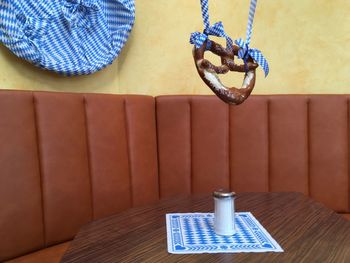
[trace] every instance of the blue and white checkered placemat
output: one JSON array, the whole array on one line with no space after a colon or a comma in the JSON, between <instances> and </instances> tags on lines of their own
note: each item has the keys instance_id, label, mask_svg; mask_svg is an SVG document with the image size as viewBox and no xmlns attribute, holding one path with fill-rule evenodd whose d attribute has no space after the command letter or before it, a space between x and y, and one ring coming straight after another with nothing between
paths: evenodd
<instances>
[{"instance_id":1,"label":"blue and white checkered placemat","mask_svg":"<svg viewBox=\"0 0 350 263\"><path fill-rule=\"evenodd\" d=\"M182 213L166 214L168 253L181 254L210 253L227 253L250 252L283 252L283 249L279 245L256 219L250 212L240 212L235 214L235 221L236 233L231 236L222 236L215 234L213 227L214 217L214 213Z\"/></svg>"}]
</instances>

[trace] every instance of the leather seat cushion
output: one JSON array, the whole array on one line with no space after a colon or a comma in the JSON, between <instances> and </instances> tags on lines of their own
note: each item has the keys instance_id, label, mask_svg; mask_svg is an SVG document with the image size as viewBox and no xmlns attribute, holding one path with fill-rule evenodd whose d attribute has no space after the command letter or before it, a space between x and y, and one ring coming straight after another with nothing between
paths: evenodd
<instances>
[{"instance_id":1,"label":"leather seat cushion","mask_svg":"<svg viewBox=\"0 0 350 263\"><path fill-rule=\"evenodd\" d=\"M349 213L345 213L341 215L343 216L347 219L350 220L350 214Z\"/></svg>"},{"instance_id":2,"label":"leather seat cushion","mask_svg":"<svg viewBox=\"0 0 350 263\"><path fill-rule=\"evenodd\" d=\"M71 241L63 243L57 245L46 248L33 253L22 256L9 261L5 261L8 263L59 263L65 252L68 248L70 244Z\"/></svg>"}]
</instances>

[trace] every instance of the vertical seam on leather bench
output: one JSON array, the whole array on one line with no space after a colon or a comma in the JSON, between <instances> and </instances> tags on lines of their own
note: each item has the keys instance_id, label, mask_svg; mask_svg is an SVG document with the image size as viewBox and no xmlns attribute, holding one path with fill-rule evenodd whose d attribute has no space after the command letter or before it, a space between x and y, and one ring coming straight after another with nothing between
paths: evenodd
<instances>
[{"instance_id":1,"label":"vertical seam on leather bench","mask_svg":"<svg viewBox=\"0 0 350 263\"><path fill-rule=\"evenodd\" d=\"M231 175L232 177L231 172L232 169L231 164L231 142L230 125L230 117L231 109L230 105L227 105L227 114L228 118L227 123L227 133L228 139L227 137L228 142L227 151L228 167L228 171L229 181L228 179L229 186L228 188L232 190L230 191L233 191L232 182L233 178L232 180Z\"/></svg>"},{"instance_id":2,"label":"vertical seam on leather bench","mask_svg":"<svg viewBox=\"0 0 350 263\"><path fill-rule=\"evenodd\" d=\"M38 118L37 107L37 103L34 92L32 92L32 98L34 115L35 129L36 134L37 150L38 159L39 171L40 189L41 193L41 197L42 217L43 233L43 237L44 247L46 247L47 246L46 241L46 228L45 215L44 198L43 179L42 168L40 142L40 136L38 126Z\"/></svg>"},{"instance_id":3,"label":"vertical seam on leather bench","mask_svg":"<svg viewBox=\"0 0 350 263\"><path fill-rule=\"evenodd\" d=\"M311 133L310 126L311 128L310 121L310 104L311 102L309 96L307 99L307 113L306 111L307 132L306 137L307 135L307 186L308 196L311 196L311 135L310 137Z\"/></svg>"},{"instance_id":4,"label":"vertical seam on leather bench","mask_svg":"<svg viewBox=\"0 0 350 263\"><path fill-rule=\"evenodd\" d=\"M271 140L270 135L271 137L270 131L271 133L270 127L271 129L270 124L271 119L270 116L270 100L268 97L266 102L267 118L267 157L267 167L268 185L268 192L270 192L272 183L271 182L271 148Z\"/></svg>"},{"instance_id":5,"label":"vertical seam on leather bench","mask_svg":"<svg viewBox=\"0 0 350 263\"><path fill-rule=\"evenodd\" d=\"M193 157L193 149L192 144L193 142L192 137L193 139L192 123L193 119L192 112L192 97L189 97L188 103L189 105L189 126L190 132L189 130L190 138L190 174L190 191L192 195L193 193L193 188L194 190L193 183Z\"/></svg>"},{"instance_id":6,"label":"vertical seam on leather bench","mask_svg":"<svg viewBox=\"0 0 350 263\"><path fill-rule=\"evenodd\" d=\"M88 174L90 182L90 191L91 211L91 220L95 219L94 202L93 182L92 176L91 161L91 152L89 140L88 120L87 113L87 104L86 95L83 95L83 104L84 110L85 128L86 140L87 154L88 170Z\"/></svg>"},{"instance_id":7,"label":"vertical seam on leather bench","mask_svg":"<svg viewBox=\"0 0 350 263\"><path fill-rule=\"evenodd\" d=\"M347 211L349 214L350 210L350 175L350 168L349 164L350 150L349 130L349 98L346 98L346 118L347 116L346 129L347 134L346 138L348 139L347 146L348 153L347 154L347 166L348 172L347 170L348 178L348 211Z\"/></svg>"},{"instance_id":8,"label":"vertical seam on leather bench","mask_svg":"<svg viewBox=\"0 0 350 263\"><path fill-rule=\"evenodd\" d=\"M123 103L124 113L125 123L125 127L127 144L127 148L128 154L127 152L128 164L129 171L128 169L129 175L130 194L130 196L131 206L133 207L134 206L133 187L132 168L131 159L130 142L130 138L129 134L130 130L129 125L129 121L127 107L127 103L126 98L124 98Z\"/></svg>"},{"instance_id":9,"label":"vertical seam on leather bench","mask_svg":"<svg viewBox=\"0 0 350 263\"><path fill-rule=\"evenodd\" d=\"M158 117L158 102L156 97L153 98L154 102L154 107L155 111L154 112L155 124L156 130L155 128L156 138L156 142L157 160L157 170L158 188L158 200L162 199L161 198L161 185L160 166L160 160L159 156L160 156L159 136Z\"/></svg>"}]
</instances>

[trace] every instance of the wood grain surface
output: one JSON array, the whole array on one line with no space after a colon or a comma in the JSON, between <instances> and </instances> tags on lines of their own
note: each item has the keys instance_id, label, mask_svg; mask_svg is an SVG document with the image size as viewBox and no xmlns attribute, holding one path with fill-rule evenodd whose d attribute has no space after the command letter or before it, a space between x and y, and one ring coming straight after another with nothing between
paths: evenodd
<instances>
[{"instance_id":1,"label":"wood grain surface","mask_svg":"<svg viewBox=\"0 0 350 263\"><path fill-rule=\"evenodd\" d=\"M243 253L221 254L192 254L184 255L168 254L167 249L165 213L208 212L213 212L213 199L210 195L185 197L163 200L155 204L126 211L100 220L94 221L82 227L62 259L62 263L73 262L260 262L350 262L350 222L331 210L299 193L243 193L238 195L235 201L236 211L250 211L286 252L278 253Z\"/></svg>"}]
</instances>

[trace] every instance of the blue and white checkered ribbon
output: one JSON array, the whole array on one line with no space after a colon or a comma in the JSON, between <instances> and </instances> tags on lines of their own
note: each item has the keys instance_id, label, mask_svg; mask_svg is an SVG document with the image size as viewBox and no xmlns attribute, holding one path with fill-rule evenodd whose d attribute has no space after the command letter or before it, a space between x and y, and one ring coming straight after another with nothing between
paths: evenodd
<instances>
[{"instance_id":1,"label":"blue and white checkered ribbon","mask_svg":"<svg viewBox=\"0 0 350 263\"><path fill-rule=\"evenodd\" d=\"M227 48L232 51L233 43L233 42L231 38L225 33L223 25L221 21L216 23L211 26L210 27L209 17L208 0L201 0L201 3L202 15L205 28L203 32L204 33L196 32L192 33L190 37L190 43L195 45L197 49L198 48L202 46L204 42L208 40L207 44L206 49L210 49L210 42L208 38L210 34L211 35L219 37L224 37L226 38Z\"/></svg>"},{"instance_id":2,"label":"blue and white checkered ribbon","mask_svg":"<svg viewBox=\"0 0 350 263\"><path fill-rule=\"evenodd\" d=\"M253 58L263 69L265 74L265 78L268 75L269 71L269 66L267 61L263 55L262 54L260 50L254 48L250 48L249 46L251 39L252 32L252 28L254 17L256 6L257 0L251 0L250 5L248 20L246 35L246 40L245 42L242 38L235 40L235 44L237 44L240 48L238 52L238 57L246 62L249 56Z\"/></svg>"}]
</instances>

